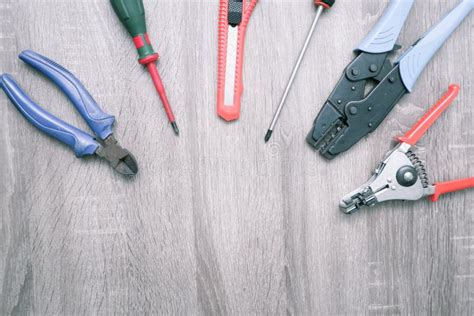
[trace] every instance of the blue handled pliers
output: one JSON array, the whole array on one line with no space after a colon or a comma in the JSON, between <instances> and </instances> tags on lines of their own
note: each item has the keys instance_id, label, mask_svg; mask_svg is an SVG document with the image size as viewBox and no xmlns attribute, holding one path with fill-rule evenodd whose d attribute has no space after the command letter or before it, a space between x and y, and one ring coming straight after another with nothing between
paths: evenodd
<instances>
[{"instance_id":1,"label":"blue handled pliers","mask_svg":"<svg viewBox=\"0 0 474 316\"><path fill-rule=\"evenodd\" d=\"M9 98L26 119L43 132L57 139L73 149L78 158L96 154L109 162L115 170L124 175L135 175L138 171L137 161L130 152L119 145L113 134L113 128L115 117L104 112L82 84L75 76L63 67L51 60L32 51L24 51L19 55L20 59L53 81L68 97L94 132L97 138L63 121L45 110L30 99L9 74L3 74L0 78L0 86Z\"/></svg>"}]
</instances>

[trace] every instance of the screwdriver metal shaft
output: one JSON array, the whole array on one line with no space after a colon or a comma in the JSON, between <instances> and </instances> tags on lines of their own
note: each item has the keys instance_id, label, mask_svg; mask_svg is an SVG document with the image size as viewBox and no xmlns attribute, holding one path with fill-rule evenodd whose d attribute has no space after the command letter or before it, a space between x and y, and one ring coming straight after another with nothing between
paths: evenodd
<instances>
[{"instance_id":1,"label":"screwdriver metal shaft","mask_svg":"<svg viewBox=\"0 0 474 316\"><path fill-rule=\"evenodd\" d=\"M265 138L265 142L269 141L272 135L274 128L276 125L280 116L291 88L293 84L300 67L303 59L310 43L320 17L324 9L323 5L319 5L317 8L316 15L313 22L305 41L304 45L301 51L288 83L284 93L277 110L274 115L273 119L267 132Z\"/></svg>"}]
</instances>

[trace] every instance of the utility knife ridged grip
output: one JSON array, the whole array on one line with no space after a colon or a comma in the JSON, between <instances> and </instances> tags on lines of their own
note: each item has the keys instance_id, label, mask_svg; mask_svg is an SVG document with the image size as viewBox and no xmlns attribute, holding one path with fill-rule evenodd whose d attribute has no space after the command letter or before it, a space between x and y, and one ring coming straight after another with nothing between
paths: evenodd
<instances>
[{"instance_id":1,"label":"utility knife ridged grip","mask_svg":"<svg viewBox=\"0 0 474 316\"><path fill-rule=\"evenodd\" d=\"M94 154L99 146L92 136L72 126L47 112L28 97L28 96L17 84L10 75L5 74L0 77L0 86L12 102L27 120L31 122L36 127L45 133L62 142L74 150L77 157L81 157Z\"/></svg>"},{"instance_id":2,"label":"utility knife ridged grip","mask_svg":"<svg viewBox=\"0 0 474 316\"><path fill-rule=\"evenodd\" d=\"M474 8L474 0L463 0L441 21L433 27L412 47L404 54L401 57L399 61L400 67L400 71L403 82L407 90L411 92L418 78L428 63L436 53Z\"/></svg>"},{"instance_id":3,"label":"utility knife ridged grip","mask_svg":"<svg viewBox=\"0 0 474 316\"><path fill-rule=\"evenodd\" d=\"M79 80L69 71L55 62L47 58L32 51L27 50L22 52L19 56L19 58L54 82L70 99L90 127L99 138L103 140L112 134L113 125L115 121L115 117L104 112Z\"/></svg>"},{"instance_id":4,"label":"utility knife ridged grip","mask_svg":"<svg viewBox=\"0 0 474 316\"><path fill-rule=\"evenodd\" d=\"M362 42L359 45L356 50L368 53L385 53L393 50L402 28L403 27L415 0L392 0L384 13L375 26Z\"/></svg>"}]
</instances>

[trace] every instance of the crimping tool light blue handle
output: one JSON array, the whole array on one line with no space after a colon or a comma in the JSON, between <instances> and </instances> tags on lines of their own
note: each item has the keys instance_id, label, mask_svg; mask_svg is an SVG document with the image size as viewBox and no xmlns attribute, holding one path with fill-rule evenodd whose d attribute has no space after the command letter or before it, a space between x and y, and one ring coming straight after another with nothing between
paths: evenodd
<instances>
[{"instance_id":1,"label":"crimping tool light blue handle","mask_svg":"<svg viewBox=\"0 0 474 316\"><path fill-rule=\"evenodd\" d=\"M25 50L18 57L54 82L67 95L90 127L99 138L103 140L113 133L113 125L115 121L115 117L104 112L79 80L69 71L55 62L41 55L30 50Z\"/></svg>"},{"instance_id":2,"label":"crimping tool light blue handle","mask_svg":"<svg viewBox=\"0 0 474 316\"><path fill-rule=\"evenodd\" d=\"M74 127L49 113L42 108L29 98L27 94L22 90L10 75L5 74L0 77L0 86L12 102L28 121L29 121L36 127L47 134L62 142L74 150L76 156L81 157L94 154L99 146L92 136Z\"/></svg>"},{"instance_id":3,"label":"crimping tool light blue handle","mask_svg":"<svg viewBox=\"0 0 474 316\"><path fill-rule=\"evenodd\" d=\"M395 45L404 24L413 5L414 0L392 0L384 13L375 26L362 42L359 45L355 51L359 51L376 54L379 53L386 53L392 51Z\"/></svg>"},{"instance_id":4,"label":"crimping tool light blue handle","mask_svg":"<svg viewBox=\"0 0 474 316\"><path fill-rule=\"evenodd\" d=\"M413 46L402 55L399 60L401 77L406 89L411 92L418 78L428 63L436 53L474 8L474 0L463 0L441 21L433 27Z\"/></svg>"}]
</instances>

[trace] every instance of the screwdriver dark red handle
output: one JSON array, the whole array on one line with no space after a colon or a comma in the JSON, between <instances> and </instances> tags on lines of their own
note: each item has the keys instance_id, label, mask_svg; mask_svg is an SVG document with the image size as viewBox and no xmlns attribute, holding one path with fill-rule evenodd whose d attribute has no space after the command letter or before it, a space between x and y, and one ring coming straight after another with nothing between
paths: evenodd
<instances>
[{"instance_id":1,"label":"screwdriver dark red handle","mask_svg":"<svg viewBox=\"0 0 474 316\"><path fill-rule=\"evenodd\" d=\"M414 146L419 140L436 121L445 110L451 105L458 95L460 90L460 86L456 84L450 85L448 90L438 102L416 123L404 136L399 138L399 141L410 144L410 145Z\"/></svg>"}]
</instances>

